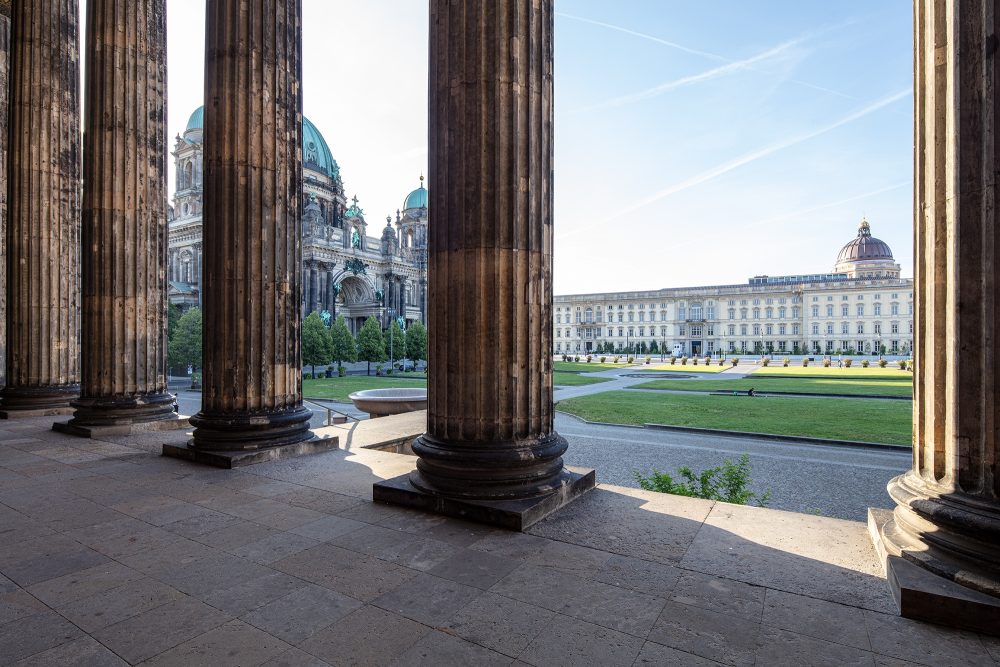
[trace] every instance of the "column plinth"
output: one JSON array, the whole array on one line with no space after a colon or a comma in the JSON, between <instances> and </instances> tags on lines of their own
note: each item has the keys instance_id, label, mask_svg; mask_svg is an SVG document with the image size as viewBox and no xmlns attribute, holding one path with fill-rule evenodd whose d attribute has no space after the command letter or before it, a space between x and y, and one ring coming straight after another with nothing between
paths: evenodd
<instances>
[{"instance_id":1,"label":"column plinth","mask_svg":"<svg viewBox=\"0 0 1000 667\"><path fill-rule=\"evenodd\" d=\"M315 439L308 427L312 412L303 405L301 387L302 262L301 251L302 124L301 101L301 0L211 0L207 3L203 198L205 219L202 276L204 325L202 410L189 421L195 428L188 448L164 447L164 454L230 467L234 465L337 447L337 438Z\"/></svg>"},{"instance_id":2,"label":"column plinth","mask_svg":"<svg viewBox=\"0 0 1000 667\"><path fill-rule=\"evenodd\" d=\"M374 500L401 504L522 530L594 486L594 471L568 472L561 459L568 443L554 431L551 370L552 264L552 199L553 9L551 0L503 0L493 3L460 3L432 0L430 22L429 150L429 213L434 222L428 230L428 432L413 443L418 468L410 475L374 485ZM402 282L388 281L387 302L402 311Z\"/></svg>"},{"instance_id":3,"label":"column plinth","mask_svg":"<svg viewBox=\"0 0 1000 667\"><path fill-rule=\"evenodd\" d=\"M903 616L1000 635L1000 430L1000 384L1000 352L995 339L1000 324L1000 231L995 204L1000 193L995 176L1000 170L997 110L996 6L993 0L915 0L915 208L915 299L913 461L911 470L888 483L889 495L897 505L892 513L870 510L870 526L881 554L886 557L888 577Z\"/></svg>"},{"instance_id":4,"label":"column plinth","mask_svg":"<svg viewBox=\"0 0 1000 667\"><path fill-rule=\"evenodd\" d=\"M6 252L7 385L0 394L0 418L21 415L68 413L70 401L78 395L80 374L78 339L80 308L79 289L80 217L79 12L76 0L54 0L47 2L14 0L11 10L11 48L8 181Z\"/></svg>"}]
</instances>

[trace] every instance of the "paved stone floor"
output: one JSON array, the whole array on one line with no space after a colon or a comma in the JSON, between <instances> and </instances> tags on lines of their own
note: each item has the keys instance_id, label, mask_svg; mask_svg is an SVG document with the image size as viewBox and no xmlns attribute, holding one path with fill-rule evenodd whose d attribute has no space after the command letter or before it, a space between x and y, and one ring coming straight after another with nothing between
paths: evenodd
<instances>
[{"instance_id":1,"label":"paved stone floor","mask_svg":"<svg viewBox=\"0 0 1000 667\"><path fill-rule=\"evenodd\" d=\"M863 523L726 505L605 485L522 535L370 503L371 482L411 470L414 458L358 448L367 440L391 435L393 421L374 426L350 425L348 450L231 471L210 469L157 455L160 442L184 438L183 433L149 434L101 441L78 439L50 431L51 419L0 422L0 663L23 665L385 665L883 665L996 665L1000 659L1000 641L905 620L895 616Z\"/></svg>"}]
</instances>

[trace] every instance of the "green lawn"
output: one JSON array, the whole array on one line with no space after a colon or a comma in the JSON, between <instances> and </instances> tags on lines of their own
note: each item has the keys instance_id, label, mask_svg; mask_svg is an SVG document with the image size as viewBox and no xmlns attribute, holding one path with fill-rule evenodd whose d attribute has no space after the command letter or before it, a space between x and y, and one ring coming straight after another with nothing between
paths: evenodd
<instances>
[{"instance_id":1,"label":"green lawn","mask_svg":"<svg viewBox=\"0 0 1000 667\"><path fill-rule=\"evenodd\" d=\"M555 371L582 372L595 372L618 368L624 368L628 364L600 363L596 361L591 363L581 362L565 362L559 361L554 363L553 367Z\"/></svg>"},{"instance_id":2,"label":"green lawn","mask_svg":"<svg viewBox=\"0 0 1000 667\"><path fill-rule=\"evenodd\" d=\"M574 372L562 371L555 371L553 374L553 384L559 386L576 386L594 384L608 381L612 378L597 377L589 376Z\"/></svg>"},{"instance_id":3,"label":"green lawn","mask_svg":"<svg viewBox=\"0 0 1000 667\"><path fill-rule=\"evenodd\" d=\"M420 387L426 387L426 381L421 379L390 377L364 376L348 376L327 379L303 380L303 395L307 398L320 398L343 402L349 402L349 394L358 391L370 389Z\"/></svg>"},{"instance_id":4,"label":"green lawn","mask_svg":"<svg viewBox=\"0 0 1000 667\"><path fill-rule=\"evenodd\" d=\"M834 365L828 368L822 366L822 362L811 362L809 366L793 365L784 368L780 363L765 367L760 367L753 371L753 375L829 378L833 377L863 379L894 379L912 382L913 375L911 372L889 367L883 369L873 365L868 368L862 368L858 362L850 368L838 368Z\"/></svg>"},{"instance_id":5,"label":"green lawn","mask_svg":"<svg viewBox=\"0 0 1000 667\"><path fill-rule=\"evenodd\" d=\"M644 393L624 391L614 391L560 401L557 408L591 421L636 425L651 423L731 430L910 445L912 404L904 401L860 401L856 399L749 397Z\"/></svg>"},{"instance_id":6,"label":"green lawn","mask_svg":"<svg viewBox=\"0 0 1000 667\"><path fill-rule=\"evenodd\" d=\"M731 368L731 364L726 364L720 367L716 362L711 365L706 366L701 362L696 366L691 364L689 359L688 365L682 365L679 361L672 365L668 363L651 365L647 367L643 367L643 371L690 373L715 374Z\"/></svg>"},{"instance_id":7,"label":"green lawn","mask_svg":"<svg viewBox=\"0 0 1000 667\"><path fill-rule=\"evenodd\" d=\"M752 387L759 392L778 392L812 394L834 394L896 396L912 397L912 386L910 382L888 379L857 379L794 377L766 377L728 380L680 380L660 379L633 386L634 388L691 391L746 391Z\"/></svg>"}]
</instances>

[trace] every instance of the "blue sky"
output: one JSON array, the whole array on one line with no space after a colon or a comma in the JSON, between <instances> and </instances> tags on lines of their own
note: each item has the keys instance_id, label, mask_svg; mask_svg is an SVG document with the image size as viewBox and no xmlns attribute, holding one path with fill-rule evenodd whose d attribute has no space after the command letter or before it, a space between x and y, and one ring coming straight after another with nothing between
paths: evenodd
<instances>
[{"instance_id":1,"label":"blue sky","mask_svg":"<svg viewBox=\"0 0 1000 667\"><path fill-rule=\"evenodd\" d=\"M556 0L555 291L561 293L742 282L752 275L830 271L839 246L854 236L861 215L867 215L875 235L889 243L906 276L912 274L912 9L907 2L682 2L671 0ZM414 0L305 1L304 90L306 114L324 133L342 169L348 193L357 193L371 225L395 210L426 166L426 3ZM179 132L202 96L200 71L203 0L170 0L170 134Z\"/></svg>"}]
</instances>

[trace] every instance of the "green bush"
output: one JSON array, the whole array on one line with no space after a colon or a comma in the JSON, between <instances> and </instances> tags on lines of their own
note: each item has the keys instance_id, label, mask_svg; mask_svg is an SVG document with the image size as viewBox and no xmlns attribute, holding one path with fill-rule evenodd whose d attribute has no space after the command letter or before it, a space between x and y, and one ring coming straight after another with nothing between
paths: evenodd
<instances>
[{"instance_id":1,"label":"green bush","mask_svg":"<svg viewBox=\"0 0 1000 667\"><path fill-rule=\"evenodd\" d=\"M575 355L573 359L574 362L580 362L581 357L579 355Z\"/></svg>"},{"instance_id":2,"label":"green bush","mask_svg":"<svg viewBox=\"0 0 1000 667\"><path fill-rule=\"evenodd\" d=\"M843 361L843 363L846 368L850 368L852 365L852 359L848 358Z\"/></svg>"},{"instance_id":3,"label":"green bush","mask_svg":"<svg viewBox=\"0 0 1000 667\"><path fill-rule=\"evenodd\" d=\"M698 359L697 357L693 357L692 360L692 364L696 366L698 365Z\"/></svg>"},{"instance_id":4,"label":"green bush","mask_svg":"<svg viewBox=\"0 0 1000 667\"><path fill-rule=\"evenodd\" d=\"M763 357L761 362L762 366L767 367L769 364L769 360L767 357Z\"/></svg>"},{"instance_id":5,"label":"green bush","mask_svg":"<svg viewBox=\"0 0 1000 667\"><path fill-rule=\"evenodd\" d=\"M342 377L346 376L346 367L342 366L338 366L338 377Z\"/></svg>"},{"instance_id":6,"label":"green bush","mask_svg":"<svg viewBox=\"0 0 1000 667\"><path fill-rule=\"evenodd\" d=\"M600 363L603 364L604 364L606 360L606 356L601 356L599 359Z\"/></svg>"},{"instance_id":7,"label":"green bush","mask_svg":"<svg viewBox=\"0 0 1000 667\"><path fill-rule=\"evenodd\" d=\"M720 356L718 361L718 365L720 366L724 365L724 358Z\"/></svg>"},{"instance_id":8,"label":"green bush","mask_svg":"<svg viewBox=\"0 0 1000 667\"><path fill-rule=\"evenodd\" d=\"M880 359L878 362L878 366L881 368L886 368L888 362L884 359Z\"/></svg>"},{"instance_id":9,"label":"green bush","mask_svg":"<svg viewBox=\"0 0 1000 667\"><path fill-rule=\"evenodd\" d=\"M824 367L830 367L831 365L831 360L829 359L824 359L823 364Z\"/></svg>"},{"instance_id":10,"label":"green bush","mask_svg":"<svg viewBox=\"0 0 1000 667\"><path fill-rule=\"evenodd\" d=\"M592 359L592 355L589 355L589 353L586 357L586 363L591 363Z\"/></svg>"},{"instance_id":11,"label":"green bush","mask_svg":"<svg viewBox=\"0 0 1000 667\"><path fill-rule=\"evenodd\" d=\"M739 362L739 358L737 357L735 357L731 359L732 365L733 366L735 367Z\"/></svg>"},{"instance_id":12,"label":"green bush","mask_svg":"<svg viewBox=\"0 0 1000 667\"><path fill-rule=\"evenodd\" d=\"M900 370L906 370L907 366L906 361L901 359L898 363Z\"/></svg>"},{"instance_id":13,"label":"green bush","mask_svg":"<svg viewBox=\"0 0 1000 667\"><path fill-rule=\"evenodd\" d=\"M617 364L618 362L619 364L620 356L621 355L615 355L613 359L613 362Z\"/></svg>"},{"instance_id":14,"label":"green bush","mask_svg":"<svg viewBox=\"0 0 1000 667\"><path fill-rule=\"evenodd\" d=\"M645 364L648 365L651 363L651 357L647 356L646 358L645 356Z\"/></svg>"},{"instance_id":15,"label":"green bush","mask_svg":"<svg viewBox=\"0 0 1000 667\"><path fill-rule=\"evenodd\" d=\"M783 367L788 367L789 365L789 361L790 361L787 357L783 359Z\"/></svg>"},{"instance_id":16,"label":"green bush","mask_svg":"<svg viewBox=\"0 0 1000 667\"><path fill-rule=\"evenodd\" d=\"M634 363L634 358L631 356L630 355L627 359L627 363L630 364Z\"/></svg>"},{"instance_id":17,"label":"green bush","mask_svg":"<svg viewBox=\"0 0 1000 667\"><path fill-rule=\"evenodd\" d=\"M807 357L802 359L802 366L804 367L808 367L809 361L809 360Z\"/></svg>"},{"instance_id":18,"label":"green bush","mask_svg":"<svg viewBox=\"0 0 1000 667\"><path fill-rule=\"evenodd\" d=\"M686 365L689 357L685 356L681 358L681 363L682 365Z\"/></svg>"},{"instance_id":19,"label":"green bush","mask_svg":"<svg viewBox=\"0 0 1000 667\"><path fill-rule=\"evenodd\" d=\"M672 356L670 358L670 363L671 365L675 365L676 363L676 357Z\"/></svg>"},{"instance_id":20,"label":"green bush","mask_svg":"<svg viewBox=\"0 0 1000 667\"><path fill-rule=\"evenodd\" d=\"M867 368L871 365L870 364L869 360L865 359L866 360L862 360L862 366L863 368Z\"/></svg>"},{"instance_id":21,"label":"green bush","mask_svg":"<svg viewBox=\"0 0 1000 667\"><path fill-rule=\"evenodd\" d=\"M705 356L704 360L704 364L707 366L710 365L711 361L711 360L710 356Z\"/></svg>"},{"instance_id":22,"label":"green bush","mask_svg":"<svg viewBox=\"0 0 1000 667\"><path fill-rule=\"evenodd\" d=\"M635 471L635 478L643 490L714 500L743 505L753 502L762 507L767 506L772 492L768 490L759 496L747 488L751 481L751 468L748 454L744 453L736 464L729 459L725 459L723 465L707 469L698 474L694 473L689 467L683 466L678 469L678 480L667 474L654 469L648 478Z\"/></svg>"}]
</instances>

